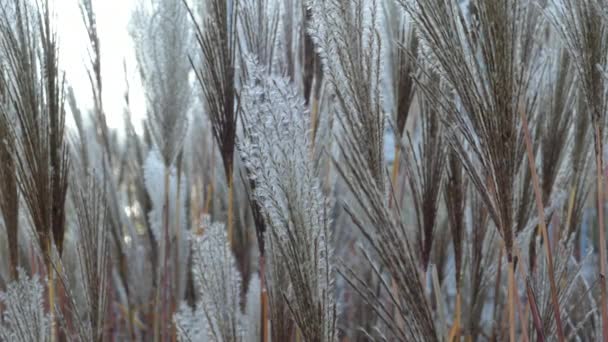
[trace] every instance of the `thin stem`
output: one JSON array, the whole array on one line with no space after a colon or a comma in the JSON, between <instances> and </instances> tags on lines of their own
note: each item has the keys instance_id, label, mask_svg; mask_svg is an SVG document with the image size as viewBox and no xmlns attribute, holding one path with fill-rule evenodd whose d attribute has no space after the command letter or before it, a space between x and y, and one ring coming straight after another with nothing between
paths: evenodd
<instances>
[{"instance_id":1,"label":"thin stem","mask_svg":"<svg viewBox=\"0 0 608 342\"><path fill-rule=\"evenodd\" d=\"M595 128L596 151L597 189L598 223L600 251L600 279L601 297L602 329L603 341L608 341L608 312L606 286L606 247L604 225L603 196L603 150L600 127L597 124Z\"/></svg>"},{"instance_id":2,"label":"thin stem","mask_svg":"<svg viewBox=\"0 0 608 342\"><path fill-rule=\"evenodd\" d=\"M399 174L400 160L400 147L398 143L395 143L395 148L393 164L391 175L391 182L392 186L394 189L398 189L397 182L397 178ZM389 205L393 202L393 198L397 198L397 194L396 196L390 196L390 200ZM395 206L398 206L398 203L394 203ZM397 135L394 139L398 139Z\"/></svg>"},{"instance_id":3,"label":"thin stem","mask_svg":"<svg viewBox=\"0 0 608 342\"><path fill-rule=\"evenodd\" d=\"M527 330L525 324L527 321L522 311L522 305L520 301L520 298L517 285L514 288L515 297L515 301L517 308L517 314L518 314L521 327L522 336L521 339L522 342L529 342L529 340Z\"/></svg>"},{"instance_id":4,"label":"thin stem","mask_svg":"<svg viewBox=\"0 0 608 342\"><path fill-rule=\"evenodd\" d=\"M515 284L514 265L513 261L511 257L509 257L508 266L508 299L509 329L510 342L516 342L515 311Z\"/></svg>"},{"instance_id":5,"label":"thin stem","mask_svg":"<svg viewBox=\"0 0 608 342\"><path fill-rule=\"evenodd\" d=\"M399 169L400 147L398 143L395 143L395 149L391 175L391 188L398 192L397 180L399 173ZM403 329L405 324L404 320L399 316L399 309L395 305L394 310L394 314L397 318L399 327ZM398 287L396 282L393 277L391 280L391 289L393 293L393 296L397 297L398 293ZM389 207L390 209L393 205L398 208L398 204L396 199L398 194L395 194L395 196L389 196ZM396 135L394 139L399 139ZM421 283L425 285L425 282Z\"/></svg>"},{"instance_id":6,"label":"thin stem","mask_svg":"<svg viewBox=\"0 0 608 342\"><path fill-rule=\"evenodd\" d=\"M563 342L565 339L560 314L557 289L555 282L555 277L552 254L550 241L547 230L542 195L539 184L538 176L536 171L535 160L527 119L523 110L520 111L524 134L527 154L531 173L540 228L543 236L545 250L547 257L547 262L553 309L554 316L556 323L558 341Z\"/></svg>"},{"instance_id":7,"label":"thin stem","mask_svg":"<svg viewBox=\"0 0 608 342\"><path fill-rule=\"evenodd\" d=\"M497 258L498 267L496 275L496 280L494 290L494 298L495 298L494 302L493 319L494 324L493 325L493 336L497 335L496 334L496 322L499 322L498 315L499 309L498 305L500 297L500 288L502 273L502 267L503 263L502 262L504 246L502 245L505 243L501 243L501 246L499 251L498 260Z\"/></svg>"},{"instance_id":8,"label":"thin stem","mask_svg":"<svg viewBox=\"0 0 608 342\"><path fill-rule=\"evenodd\" d=\"M164 179L164 200L165 202L163 207L164 235L165 252L164 253L163 278L164 279L162 293L162 307L163 320L161 325L164 327L162 336L164 341L168 336L168 331L167 322L169 322L169 312L171 307L169 298L170 292L169 262L170 254L170 242L169 219L169 213L170 197L169 193L170 187L170 173L169 166L165 166Z\"/></svg>"},{"instance_id":9,"label":"thin stem","mask_svg":"<svg viewBox=\"0 0 608 342\"><path fill-rule=\"evenodd\" d=\"M260 270L261 306L261 342L266 342L268 338L268 327L267 323L268 309L267 299L268 300L266 285L265 278L266 278L265 271L265 264L264 255L260 255L259 260L260 265L259 266Z\"/></svg>"},{"instance_id":10,"label":"thin stem","mask_svg":"<svg viewBox=\"0 0 608 342\"><path fill-rule=\"evenodd\" d=\"M54 278L55 272L52 266L52 240L50 235L46 241L48 254L46 257L48 258L47 270L48 274L48 290L49 308L49 312L51 328L51 342L56 342L57 332L55 318L55 283Z\"/></svg>"},{"instance_id":11,"label":"thin stem","mask_svg":"<svg viewBox=\"0 0 608 342\"><path fill-rule=\"evenodd\" d=\"M233 235L234 229L234 217L233 219L234 211L234 199L233 178L231 170L228 177L228 209L227 220L228 238L231 248L234 248L234 239Z\"/></svg>"},{"instance_id":12,"label":"thin stem","mask_svg":"<svg viewBox=\"0 0 608 342\"><path fill-rule=\"evenodd\" d=\"M442 340L446 336L443 330L446 325L446 320L444 314L444 310L443 299L441 293L441 289L438 276L437 269L436 265L432 264L431 267L431 272L433 289L435 294L435 299L437 303L437 310L438 314L439 324L437 325L438 329L437 335L439 335ZM401 319L399 328L404 328L403 323ZM448 341L450 342L453 340L449 339Z\"/></svg>"},{"instance_id":13,"label":"thin stem","mask_svg":"<svg viewBox=\"0 0 608 342\"><path fill-rule=\"evenodd\" d=\"M449 342L456 341L460 341L460 331L461 309L461 298L460 289L457 290L456 298L455 315L454 322L451 329L448 340Z\"/></svg>"},{"instance_id":14,"label":"thin stem","mask_svg":"<svg viewBox=\"0 0 608 342\"><path fill-rule=\"evenodd\" d=\"M576 194L576 190L577 190L575 185L573 185L571 191L569 198L567 215L567 219L564 226L563 226L568 232L572 219L572 217L574 205Z\"/></svg>"},{"instance_id":15,"label":"thin stem","mask_svg":"<svg viewBox=\"0 0 608 342\"><path fill-rule=\"evenodd\" d=\"M319 106L318 105L318 101L314 95L312 95L311 117L311 123L310 121L311 129L311 150L314 151L316 132L317 125L316 125Z\"/></svg>"},{"instance_id":16,"label":"thin stem","mask_svg":"<svg viewBox=\"0 0 608 342\"><path fill-rule=\"evenodd\" d=\"M165 166L164 175L164 194L163 217L163 237L160 241L162 247L164 243L164 248L161 248L161 254L163 262L163 266L159 271L159 277L160 279L155 298L154 327L154 342L159 342L164 336L164 331L162 322L166 322L166 302L165 302L168 289L168 259L170 250L169 249L169 182L170 178L169 167Z\"/></svg>"},{"instance_id":17,"label":"thin stem","mask_svg":"<svg viewBox=\"0 0 608 342\"><path fill-rule=\"evenodd\" d=\"M175 294L173 299L171 302L172 311L175 311L178 302L181 301L180 294L181 285L180 270L180 266L181 262L179 253L179 249L181 242L182 237L181 235L180 220L181 212L180 208L181 186L181 174L179 166L177 169L176 195L175 216L176 242L174 248L174 259L175 271L174 273L175 277L174 281L175 285ZM176 328L174 325L171 330L172 334L172 338L176 336L177 332Z\"/></svg>"}]
</instances>

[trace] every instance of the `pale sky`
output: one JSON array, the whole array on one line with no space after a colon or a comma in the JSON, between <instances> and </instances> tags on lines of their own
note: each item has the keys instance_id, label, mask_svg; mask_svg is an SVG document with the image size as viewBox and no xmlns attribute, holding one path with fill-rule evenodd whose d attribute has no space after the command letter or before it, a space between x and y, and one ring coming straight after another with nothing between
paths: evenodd
<instances>
[{"instance_id":1,"label":"pale sky","mask_svg":"<svg viewBox=\"0 0 608 342\"><path fill-rule=\"evenodd\" d=\"M108 125L113 128L123 128L124 96L126 86L124 68L125 60L127 66L130 92L131 108L136 129L140 127L140 122L145 114L145 105L135 61L135 54L128 26L132 12L137 0L92 0L97 19L98 33L100 38L101 60L104 108ZM88 65L88 57L87 52L88 42L79 7L79 0L55 0L57 7L57 27L60 43L60 66L66 73L66 79L73 88L83 115L91 109L93 104L90 85L85 69ZM68 125L72 125L73 120L69 114Z\"/></svg>"}]
</instances>

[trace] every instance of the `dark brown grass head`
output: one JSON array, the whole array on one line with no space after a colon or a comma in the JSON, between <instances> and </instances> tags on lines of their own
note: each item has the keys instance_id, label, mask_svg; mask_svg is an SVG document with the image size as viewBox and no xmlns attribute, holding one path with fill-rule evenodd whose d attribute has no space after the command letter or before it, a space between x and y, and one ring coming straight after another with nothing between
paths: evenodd
<instances>
[{"instance_id":1,"label":"dark brown grass head","mask_svg":"<svg viewBox=\"0 0 608 342\"><path fill-rule=\"evenodd\" d=\"M381 15L378 9L378 1L360 1L340 0L320 1L316 0L309 2L314 20L310 24L310 32L315 42L323 64L323 78L335 96L339 111L338 121L343 131L342 135L345 142L364 156L361 160L372 173L374 179L383 189L385 186L384 161L383 153L385 118L382 109L381 89L382 65L382 44L375 26L380 25Z\"/></svg>"},{"instance_id":2,"label":"dark brown grass head","mask_svg":"<svg viewBox=\"0 0 608 342\"><path fill-rule=\"evenodd\" d=\"M457 102L447 93L436 94L419 82L420 87L436 106L444 107L450 131L448 137L452 146L456 149L473 185L482 196L492 219L498 226L510 256L513 243L514 218L517 212L515 184L524 156L523 139L520 129L520 111L532 113L532 104L528 98L531 66L528 60L530 30L527 25L522 25L528 14L528 2L524 0L492 1L473 1L474 12L468 20L457 3L436 0L411 2L399 1L412 16L424 48L430 53L431 65L435 66L442 79L457 96Z\"/></svg>"},{"instance_id":3,"label":"dark brown grass head","mask_svg":"<svg viewBox=\"0 0 608 342\"><path fill-rule=\"evenodd\" d=\"M569 136L574 118L573 108L575 91L573 86L574 81L570 66L570 58L566 50L562 49L550 66L548 83L541 95L540 116L543 120L542 126L541 163L541 185L544 204L546 206L551 197L556 180L566 153L566 148L569 141Z\"/></svg>"},{"instance_id":4,"label":"dark brown grass head","mask_svg":"<svg viewBox=\"0 0 608 342\"><path fill-rule=\"evenodd\" d=\"M209 116L213 129L213 133L221 153L227 182L232 177L237 121L237 111L235 107L236 100L235 75L237 44L237 37L236 30L239 1L233 1L230 8L225 0L207 0L202 24L197 22L192 10L188 8L191 17L195 25L197 45L200 51L200 65L191 57L191 62L202 90L205 109Z\"/></svg>"},{"instance_id":5,"label":"dark brown grass head","mask_svg":"<svg viewBox=\"0 0 608 342\"><path fill-rule=\"evenodd\" d=\"M404 131L410 109L414 99L415 87L415 82L413 74L417 66L415 60L418 56L419 42L413 25L408 22L405 15L399 9L397 4L392 2L385 2L385 15L386 19L388 44L391 47L389 53L390 65L392 76L392 94L394 102L393 115L393 119L395 123L397 136L402 137L405 133Z\"/></svg>"},{"instance_id":6,"label":"dark brown grass head","mask_svg":"<svg viewBox=\"0 0 608 342\"><path fill-rule=\"evenodd\" d=\"M572 62L586 106L585 110L589 113L593 127L599 131L600 136L596 138L596 153L600 147L597 143L598 139L603 139L606 113L608 109L608 96L602 73L599 68L608 64L608 25L602 18L602 0L597 3L592 0L565 0L560 2L552 1L554 6L548 10L548 15L554 26L562 38L572 59Z\"/></svg>"},{"instance_id":7,"label":"dark brown grass head","mask_svg":"<svg viewBox=\"0 0 608 342\"><path fill-rule=\"evenodd\" d=\"M407 155L405 166L407 171L407 178L415 210L418 229L417 244L420 250L420 254L422 269L426 271L430 261L435 229L438 223L438 210L443 189L446 160L446 145L443 139L443 129L440 116L440 108L434 107L425 97L419 99L420 109L420 119L421 131L420 142L415 145L408 133L409 145L409 150L403 154ZM439 77L432 77L426 86L439 89Z\"/></svg>"},{"instance_id":8,"label":"dark brown grass head","mask_svg":"<svg viewBox=\"0 0 608 342\"><path fill-rule=\"evenodd\" d=\"M8 111L15 113L17 124L9 131L19 153L15 153L19 187L37 233L42 251L47 258L50 254L49 243L52 239L61 255L65 222L64 205L67 191L69 162L68 149L64 135L65 121L63 79L58 69L57 52L57 38L51 23L51 14L48 2L39 5L36 11L28 6L25 1L17 1L12 9L3 7L0 28L1 44L7 55L7 85L10 107L4 109L2 115L8 118Z\"/></svg>"},{"instance_id":9,"label":"dark brown grass head","mask_svg":"<svg viewBox=\"0 0 608 342\"><path fill-rule=\"evenodd\" d=\"M455 151L447 151L446 179L444 189L444 196L448 219L448 223L452 238L454 250L456 287L460 288L461 277L463 264L463 248L465 236L465 213L467 198L467 184L461 164Z\"/></svg>"}]
</instances>

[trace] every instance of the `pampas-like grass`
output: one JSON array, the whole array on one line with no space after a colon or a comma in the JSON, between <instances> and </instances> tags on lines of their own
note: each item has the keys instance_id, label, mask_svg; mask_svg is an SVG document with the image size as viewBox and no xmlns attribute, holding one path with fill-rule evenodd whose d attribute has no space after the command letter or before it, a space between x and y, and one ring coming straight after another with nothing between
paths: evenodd
<instances>
[{"instance_id":1,"label":"pampas-like grass","mask_svg":"<svg viewBox=\"0 0 608 342\"><path fill-rule=\"evenodd\" d=\"M416 214L417 231L416 240L418 246L421 269L426 273L430 260L435 229L438 224L438 210L445 179L444 174L446 162L446 145L443 140L443 128L441 122L440 111L432 106L427 99L423 98L419 101L421 128L419 143L414 143L412 137L408 134L410 153L406 153L406 161L405 165L409 187ZM439 88L439 80L436 76L429 81L429 87Z\"/></svg>"},{"instance_id":2,"label":"pampas-like grass","mask_svg":"<svg viewBox=\"0 0 608 342\"><path fill-rule=\"evenodd\" d=\"M386 73L391 77L391 85L393 105L392 104L393 120L396 126L396 134L399 138L405 135L405 126L414 100L415 86L415 82L413 77L416 67L415 59L418 53L418 39L416 35L414 26L410 24L405 14L399 10L398 5L395 1L386 1L383 3L386 19L386 37L385 42L389 43L390 49L387 54L389 61L388 67L390 71Z\"/></svg>"},{"instance_id":3,"label":"pampas-like grass","mask_svg":"<svg viewBox=\"0 0 608 342\"><path fill-rule=\"evenodd\" d=\"M334 279L333 254L331 243L330 220L327 209L328 205L320 189L314 164L308 159L311 148L308 113L301 98L286 79L274 76L266 76L264 70L253 62L247 64L251 74L242 94L242 107L245 124L250 133L240 148L242 158L252 171L251 177L256 183L255 194L261 205L265 219L269 226L269 235L273 252L273 262L279 262L290 283L291 295L270 292L285 297L291 315L304 339L308 341L336 341L336 309L333 293ZM279 284L283 289L285 284Z\"/></svg>"},{"instance_id":4,"label":"pampas-like grass","mask_svg":"<svg viewBox=\"0 0 608 342\"><path fill-rule=\"evenodd\" d=\"M344 131L344 136L348 137L345 143L352 144L363 157L360 161L364 163L381 189L385 188L383 143L385 124L385 118L382 109L381 84L380 79L383 71L381 38L376 30L382 20L379 1L345 0L336 0L322 1L310 0L309 4L312 14L309 30L315 42L323 64L324 74L339 106L338 118Z\"/></svg>"},{"instance_id":5,"label":"pampas-like grass","mask_svg":"<svg viewBox=\"0 0 608 342\"><path fill-rule=\"evenodd\" d=\"M202 92L202 102L204 110L211 122L214 139L219 149L223 163L225 179L228 187L227 225L229 241L234 248L244 241L235 242L234 186L234 152L236 141L238 111L237 100L238 96L237 87L237 55L239 47L238 28L240 0L234 0L229 2L221 0L207 0L202 3L200 8L201 12L200 19L196 16L185 0L182 2L187 8L194 25L196 43L198 49L196 57L189 57Z\"/></svg>"},{"instance_id":6,"label":"pampas-like grass","mask_svg":"<svg viewBox=\"0 0 608 342\"><path fill-rule=\"evenodd\" d=\"M187 116L190 106L191 91L188 76L191 69L187 57L190 47L191 32L186 8L180 0L163 0L152 2L148 7L142 2L133 19L135 40L137 44L138 62L148 104L148 116L147 126L163 160L164 170L164 196L162 207L163 228L162 238L157 239L161 248L162 271L159 276L161 286L157 288L157 305L164 303L162 307L162 316L157 314L157 330L160 325L160 319L166 321L171 314L174 304L171 293L169 261L174 253L177 257L173 262L177 265L181 265L179 240L175 245L172 241L174 231L180 241L181 227L171 228L180 217L181 213L170 216L171 204L176 197L170 195L171 170L181 150L187 127ZM181 190L177 185L177 194ZM164 335L169 333L163 330Z\"/></svg>"},{"instance_id":7,"label":"pampas-like grass","mask_svg":"<svg viewBox=\"0 0 608 342\"><path fill-rule=\"evenodd\" d=\"M221 0L206 0L201 8L202 12L200 23L189 7L190 14L195 24L197 46L200 54L198 58L190 58L191 62L194 67L198 81L202 90L205 109L212 124L214 137L221 153L227 182L231 183L233 168L233 159L235 144L237 121L237 113L235 104L236 90L235 86L237 55L237 22L240 0L231 1L230 4Z\"/></svg>"},{"instance_id":8,"label":"pampas-like grass","mask_svg":"<svg viewBox=\"0 0 608 342\"><path fill-rule=\"evenodd\" d=\"M239 33L242 37L240 50L253 55L257 56L259 63L267 68L268 72L272 72L277 57L278 39L278 26L280 22L280 3L276 0L240 0L241 9L239 12Z\"/></svg>"},{"instance_id":9,"label":"pampas-like grass","mask_svg":"<svg viewBox=\"0 0 608 342\"><path fill-rule=\"evenodd\" d=\"M188 74L191 70L189 63L186 57L190 52L192 42L186 9L179 0L158 0L149 5L140 4L139 10L134 14L133 22L133 33L136 44L139 68L148 104L148 124L153 140L163 159L164 165L168 166L173 165L182 146L187 127L187 115L190 108L191 92Z\"/></svg>"},{"instance_id":10,"label":"pampas-like grass","mask_svg":"<svg viewBox=\"0 0 608 342\"><path fill-rule=\"evenodd\" d=\"M437 93L428 91L428 87L424 87L428 96L445 109L450 123L464 137L464 141L453 139L452 145L457 148L473 184L482 195L491 216L498 226L510 255L513 242L514 190L515 179L523 158L523 139L519 129L519 111L529 109L526 99L529 82L529 65L523 61L522 43L527 37L521 26L527 7L526 1L515 0L499 3L480 1L472 3L477 12L475 27L467 28L462 11L454 1L401 1L417 25L423 51L430 54L430 64L451 89L457 93L462 107L448 97L445 103L439 103Z\"/></svg>"},{"instance_id":11,"label":"pampas-like grass","mask_svg":"<svg viewBox=\"0 0 608 342\"><path fill-rule=\"evenodd\" d=\"M73 173L79 177L72 178L70 192L76 215L78 230L78 257L81 272L80 279L83 285L85 294L87 331L86 338L91 341L103 341L105 334L105 326L108 319L107 311L109 287L110 256L109 241L110 226L109 221L109 208L105 194L106 187L93 171L80 168L76 168Z\"/></svg>"},{"instance_id":12,"label":"pampas-like grass","mask_svg":"<svg viewBox=\"0 0 608 342\"><path fill-rule=\"evenodd\" d=\"M534 94L532 90L535 49L533 39L536 28L531 15L531 4L525 0L513 0L500 2L486 1L474 1L470 4L474 10L473 15L468 21L459 5L454 1L402 1L401 3L411 15L420 33L422 50L430 54L430 62L451 91L457 94L457 100L452 100L448 92L438 96L434 89L422 86L427 97L434 99L433 104L445 108L448 122L455 128L455 132L449 135L452 144L456 149L473 185L481 195L504 240L507 258L509 262L509 298L515 299L514 270L514 253L515 219L521 210L527 209L517 204L515 187L524 157L522 123L534 109ZM512 301L509 305L510 339L515 342L515 305Z\"/></svg>"},{"instance_id":13,"label":"pampas-like grass","mask_svg":"<svg viewBox=\"0 0 608 342\"><path fill-rule=\"evenodd\" d=\"M0 322L1 340L104 340L263 341L348 341L523 340L596 340L602 335L600 290L593 269L603 258L586 249L597 233L595 215L586 199L591 189L591 138L596 138L598 206L603 204L603 138L607 74L603 51L606 20L605 0L564 1L494 0L262 0L143 1L164 8L142 16L141 6L132 21L137 59L147 107L142 133L137 130L126 76L124 129L107 127L104 105L105 55L111 52L112 42L102 42L105 21L96 19L93 0L79 0L87 57L84 61L91 85L91 108L85 108L78 82L64 88L76 129L63 128L63 79L56 62L58 38L50 34L56 14L47 0L18 0L0 4L0 208L2 215L0 242ZM31 285L27 297L13 288L48 275L48 287ZM190 81L199 80L201 101L190 107ZM392 133L396 148L392 166L387 145ZM184 119L192 109L193 119L186 138ZM236 145L241 158L231 158ZM387 117L395 126L384 129ZM55 234L61 221L64 234Z\"/></svg>"},{"instance_id":14,"label":"pampas-like grass","mask_svg":"<svg viewBox=\"0 0 608 342\"><path fill-rule=\"evenodd\" d=\"M65 203L68 185L69 157L68 148L64 133L65 125L64 94L64 79L58 68L58 47L54 24L51 20L53 13L48 1L42 2L34 10L28 2L19 0L13 3L12 7L7 5L0 7L0 44L6 55L4 64L7 74L3 88L7 90L8 102L1 108L0 113L6 120L10 120L10 113L17 118L17 125L11 125L8 135L15 144L14 151L17 178L20 191L28 211L49 276L49 288L48 295L51 318L51 342L56 338L56 327L54 318L55 304L54 278L55 270L51 268L54 246L61 257L63 249L65 226Z\"/></svg>"},{"instance_id":15,"label":"pampas-like grass","mask_svg":"<svg viewBox=\"0 0 608 342\"><path fill-rule=\"evenodd\" d=\"M243 340L244 334L244 319L240 309L241 276L236 268L236 264L227 237L227 233L223 224L215 223L210 225L202 236L193 236L192 247L194 279L200 299L195 312L195 320L204 333L202 340L237 342ZM177 316L176 326L188 327L188 321L180 318L183 313ZM180 340L191 341L194 336L181 333L182 328L177 328L180 332Z\"/></svg>"},{"instance_id":16,"label":"pampas-like grass","mask_svg":"<svg viewBox=\"0 0 608 342\"><path fill-rule=\"evenodd\" d=\"M33 11L26 1L17 1L13 8L3 7L0 28L0 41L7 55L5 66L8 74L4 88L8 90L7 96L9 100L3 108L2 113L6 120L11 120L10 112L17 118L17 125L12 125L8 133L15 143L14 152L19 186L33 223L45 257L50 257L49 242L55 243L60 254L62 250L65 219L64 204L66 196L69 159L67 146L64 134L65 122L63 79L58 70L57 53L57 38L50 20L52 14L47 1L40 9L40 13ZM37 37L36 41L30 37Z\"/></svg>"},{"instance_id":17,"label":"pampas-like grass","mask_svg":"<svg viewBox=\"0 0 608 342\"><path fill-rule=\"evenodd\" d=\"M578 78L579 85L585 105L584 109L590 116L594 134L597 186L597 200L599 232L600 272L601 306L603 339L608 341L608 294L606 286L606 248L603 205L604 201L604 154L604 146L606 115L608 111L608 87L600 68L608 64L608 25L601 18L602 12L596 7L597 3L591 0L579 1L566 0L559 2L553 1L547 11L548 15L564 42L573 60L574 69ZM599 8L605 7L605 1L599 1Z\"/></svg>"}]
</instances>

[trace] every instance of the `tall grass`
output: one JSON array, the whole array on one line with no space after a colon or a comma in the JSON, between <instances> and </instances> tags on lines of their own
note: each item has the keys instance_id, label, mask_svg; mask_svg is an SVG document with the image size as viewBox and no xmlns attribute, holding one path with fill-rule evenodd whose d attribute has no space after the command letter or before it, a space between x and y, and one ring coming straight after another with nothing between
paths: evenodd
<instances>
[{"instance_id":1,"label":"tall grass","mask_svg":"<svg viewBox=\"0 0 608 342\"><path fill-rule=\"evenodd\" d=\"M139 2L129 25L137 59L125 62L125 70L136 67L142 86L125 83L124 113L107 112L105 54L113 51L112 42L103 40L94 0L73 1L80 9L90 89L74 89L57 59L64 47L55 31L63 13L54 13L54 0L22 0L0 4L0 253L0 340L149 341L482 341L607 340L604 167L605 116L608 109L608 16L604 0L556 1L512 0L207 0L200 2L161 0ZM145 99L145 119L139 133L132 98L140 91ZM109 128L106 118L123 114L123 128ZM66 125L68 115L74 118L74 130Z\"/></svg>"},{"instance_id":2,"label":"tall grass","mask_svg":"<svg viewBox=\"0 0 608 342\"><path fill-rule=\"evenodd\" d=\"M5 65L7 74L4 82L8 100L2 110L3 122L12 121L12 116L16 118L17 124L11 125L5 133L14 144L11 151L15 159L15 172L21 196L28 210L36 238L44 260L49 281L49 300L51 328L51 341L56 339L56 326L54 318L55 286L55 272L53 268L54 250L61 256L63 249L66 224L65 203L68 185L69 159L68 148L64 133L65 125L64 94L64 78L59 70L57 57L58 51L57 38L51 18L53 14L48 2L38 4L37 10L25 1L16 1L12 6L6 5L2 8L3 14L0 26L1 43L5 52ZM12 242L15 242L15 232L11 231ZM19 197L15 196L11 201L19 201ZM9 220L9 224L15 224Z\"/></svg>"}]
</instances>

